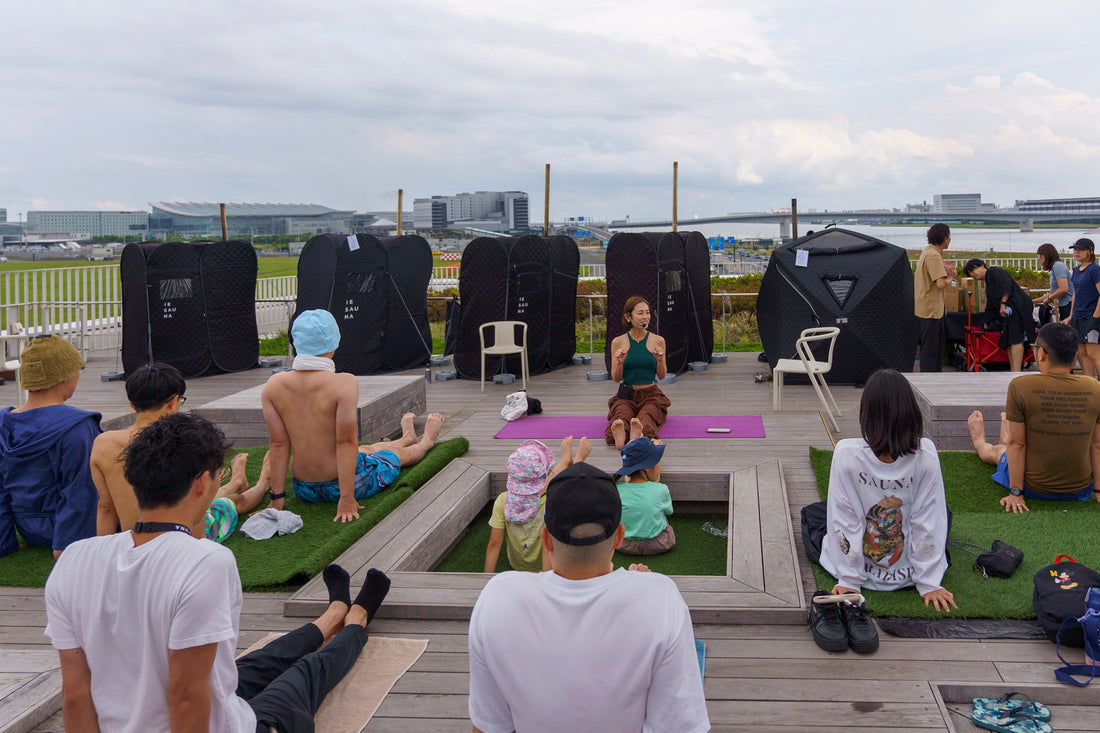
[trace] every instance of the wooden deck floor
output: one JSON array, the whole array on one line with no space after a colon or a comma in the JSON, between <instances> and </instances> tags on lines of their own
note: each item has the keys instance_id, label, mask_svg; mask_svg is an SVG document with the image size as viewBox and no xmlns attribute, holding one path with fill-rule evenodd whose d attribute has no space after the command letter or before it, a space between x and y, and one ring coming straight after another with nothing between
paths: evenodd
<instances>
[{"instance_id":1,"label":"wooden deck floor","mask_svg":"<svg viewBox=\"0 0 1100 733\"><path fill-rule=\"evenodd\" d=\"M768 623L764 613L759 624L695 624L696 636L707 643L706 695L714 730L806 731L905 729L915 731L972 730L959 698L970 693L996 695L1021 688L1052 705L1056 730L1100 730L1100 690L1068 691L1054 683L1055 647L1044 641L968 640L906 640L883 635L880 651L870 655L830 654L818 650L804 626ZM760 369L754 354L731 354L729 363L712 365L707 373L687 373L666 389L677 414L762 414L767 437L759 439L670 440L662 466L669 471L733 471L779 458L796 533L799 508L818 498L806 446L830 447L834 437L856 437L859 389L837 385L833 390L843 411L840 436L831 436L819 414L816 397L809 386L786 386L784 411L771 411L771 385L753 383L752 374ZM379 617L372 625L373 634L431 639L427 651L388 696L366 731L470 731L466 714L467 666L465 621ZM483 395L475 381L433 382L427 389L428 409L448 416L448 432L472 440L465 461L500 472L517 442L491 438L501 424L498 412L510 387L488 384ZM42 590L0 589L0 697L10 686L57 665L43 632L45 621ZM610 384L585 380L586 367L573 367L533 378L528 388L550 414L592 414L604 412ZM283 605L289 594L246 594L241 623L241 649L270 631L294 628L302 619L283 617ZM97 382L99 373L113 368L113 361L91 362L72 405L99 410L109 419L128 413L122 384ZM196 405L263 382L270 370L259 370L190 381L188 389L189 405ZM589 460L605 469L617 467L615 450L599 445ZM801 583L807 596L813 589L813 578L799 548ZM0 385L0 404L12 403L13 388ZM36 730L62 730L57 716Z\"/></svg>"}]
</instances>

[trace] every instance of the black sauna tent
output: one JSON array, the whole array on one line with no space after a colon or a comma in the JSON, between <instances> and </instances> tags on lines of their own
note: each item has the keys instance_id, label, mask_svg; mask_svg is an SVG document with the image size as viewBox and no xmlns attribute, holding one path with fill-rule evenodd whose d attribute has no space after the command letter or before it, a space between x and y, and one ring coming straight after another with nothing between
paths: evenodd
<instances>
[{"instance_id":1,"label":"black sauna tent","mask_svg":"<svg viewBox=\"0 0 1100 733\"><path fill-rule=\"evenodd\" d=\"M259 352L255 305L257 262L255 251L248 242L233 240L209 242L148 242L127 244L122 251L120 266L123 323L122 358L124 371L128 375L143 364L156 361L172 364L187 378L248 369L256 366Z\"/></svg>"},{"instance_id":2,"label":"black sauna tent","mask_svg":"<svg viewBox=\"0 0 1100 733\"><path fill-rule=\"evenodd\" d=\"M349 235L326 235L315 236L304 245L298 264L298 288L295 314L312 309L325 309L332 313L340 327L341 341L333 358L338 371L364 375L408 369L429 364L432 343L427 312L427 296L433 262L430 245L421 236L379 237L365 234Z\"/></svg>"},{"instance_id":3,"label":"black sauna tent","mask_svg":"<svg viewBox=\"0 0 1100 733\"><path fill-rule=\"evenodd\" d=\"M579 250L571 237L559 235L546 238L533 235L516 237L480 237L471 241L463 251L459 280L461 311L458 321L453 361L459 374L465 378L480 379L481 371L479 331L481 324L494 321L522 321L527 323L528 372L535 374L572 364L576 341L575 328L576 293L579 270ZM519 375L521 368L519 355L507 357L486 357L486 377L504 371ZM487 344L492 344L492 337L487 333Z\"/></svg>"},{"instance_id":4,"label":"black sauna tent","mask_svg":"<svg viewBox=\"0 0 1100 733\"><path fill-rule=\"evenodd\" d=\"M651 307L650 331L664 337L666 345L666 366L670 373L682 372L691 361L709 362L713 348L713 325L711 303L709 249L705 237L698 232L667 232L663 233L617 233L608 242L606 257L607 287L607 334L605 348L605 365L611 371L611 341L628 330L622 320L623 309L628 298L635 295L645 298Z\"/></svg>"},{"instance_id":5,"label":"black sauna tent","mask_svg":"<svg viewBox=\"0 0 1100 733\"><path fill-rule=\"evenodd\" d=\"M761 283L757 303L757 318L762 344L773 368L779 358L796 358L795 343L804 329L817 326L839 326L829 383L862 384L875 370L886 367L906 372L911 371L915 357L917 333L913 292L913 275L904 249L861 233L832 228L791 241L775 249ZM795 265L799 250L807 251L806 267ZM826 355L823 343L814 353L824 359Z\"/></svg>"}]
</instances>

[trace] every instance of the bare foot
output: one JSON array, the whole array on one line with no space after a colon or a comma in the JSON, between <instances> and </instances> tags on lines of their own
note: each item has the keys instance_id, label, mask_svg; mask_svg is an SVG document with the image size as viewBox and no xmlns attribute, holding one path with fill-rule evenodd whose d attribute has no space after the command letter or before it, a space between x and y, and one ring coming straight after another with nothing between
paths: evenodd
<instances>
[{"instance_id":1,"label":"bare foot","mask_svg":"<svg viewBox=\"0 0 1100 733\"><path fill-rule=\"evenodd\" d=\"M592 449L592 445L587 437L582 437L579 442L577 449L573 457L573 462L581 462L586 460Z\"/></svg>"},{"instance_id":2,"label":"bare foot","mask_svg":"<svg viewBox=\"0 0 1100 733\"><path fill-rule=\"evenodd\" d=\"M985 436L984 417L980 411L974 410L967 420L968 430L973 443L976 449L982 443L987 442Z\"/></svg>"},{"instance_id":3,"label":"bare foot","mask_svg":"<svg viewBox=\"0 0 1100 733\"><path fill-rule=\"evenodd\" d=\"M630 435L629 440L632 441L639 437L643 437L643 425L639 418L636 417L631 419L630 424Z\"/></svg>"},{"instance_id":4,"label":"bare foot","mask_svg":"<svg viewBox=\"0 0 1100 733\"><path fill-rule=\"evenodd\" d=\"M562 439L560 446L561 452L561 463L565 466L571 465L573 461L573 452L572 448L573 444L573 436L569 435Z\"/></svg>"},{"instance_id":5,"label":"bare foot","mask_svg":"<svg viewBox=\"0 0 1100 733\"><path fill-rule=\"evenodd\" d=\"M423 439L428 440L434 443L437 439L440 433L443 424L445 420L440 413L432 413L428 415L423 435Z\"/></svg>"},{"instance_id":6,"label":"bare foot","mask_svg":"<svg viewBox=\"0 0 1100 733\"><path fill-rule=\"evenodd\" d=\"M417 437L415 432L414 423L416 417L414 413L408 412L403 415L400 421L400 425L402 430L401 442L407 445L411 445L417 442Z\"/></svg>"},{"instance_id":7,"label":"bare foot","mask_svg":"<svg viewBox=\"0 0 1100 733\"><path fill-rule=\"evenodd\" d=\"M248 457L248 453L241 453L236 455L231 459L230 478L225 484L220 487L216 495L216 498L226 497L243 492L248 489L247 479L245 472Z\"/></svg>"},{"instance_id":8,"label":"bare foot","mask_svg":"<svg viewBox=\"0 0 1100 733\"><path fill-rule=\"evenodd\" d=\"M617 449L621 450L625 444L626 440L625 426L621 419L616 419L611 425L611 432Z\"/></svg>"}]
</instances>

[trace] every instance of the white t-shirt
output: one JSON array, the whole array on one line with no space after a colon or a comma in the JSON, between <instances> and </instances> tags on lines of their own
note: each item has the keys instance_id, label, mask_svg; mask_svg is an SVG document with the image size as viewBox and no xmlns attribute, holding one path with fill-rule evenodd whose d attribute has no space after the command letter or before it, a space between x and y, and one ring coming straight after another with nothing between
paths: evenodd
<instances>
[{"instance_id":1,"label":"white t-shirt","mask_svg":"<svg viewBox=\"0 0 1100 733\"><path fill-rule=\"evenodd\" d=\"M211 696L209 731L254 733L257 723L252 709L235 694L238 680L234 659L242 598L240 579L232 552L216 543L171 531L135 548L131 532L87 539L68 546L47 580L45 592L48 620L46 632L56 650L83 649L91 672L91 690L101 730L139 733L170 730L167 697L169 676L168 651L218 643L210 678Z\"/></svg>"},{"instance_id":2,"label":"white t-shirt","mask_svg":"<svg viewBox=\"0 0 1100 733\"><path fill-rule=\"evenodd\" d=\"M537 574L506 571L487 582L473 610L469 632L470 687L469 710L472 723L486 733L556 731L567 733L630 731L693 733L710 729L688 608L671 580L663 574L619 571L583 581L567 580L550 571Z\"/></svg>"},{"instance_id":3,"label":"white t-shirt","mask_svg":"<svg viewBox=\"0 0 1100 733\"><path fill-rule=\"evenodd\" d=\"M827 508L827 530L822 542L821 565L835 577L843 587L892 590L915 585L921 596L939 588L946 568L947 507L937 451L931 440L922 437L919 449L890 463L880 461L864 439L842 439L836 446L831 467Z\"/></svg>"}]
</instances>

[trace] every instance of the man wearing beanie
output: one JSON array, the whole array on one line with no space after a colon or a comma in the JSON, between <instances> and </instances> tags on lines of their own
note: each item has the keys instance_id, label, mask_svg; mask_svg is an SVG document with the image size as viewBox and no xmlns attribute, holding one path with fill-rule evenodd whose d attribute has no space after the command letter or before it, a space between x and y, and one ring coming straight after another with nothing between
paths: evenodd
<instances>
[{"instance_id":1,"label":"man wearing beanie","mask_svg":"<svg viewBox=\"0 0 1100 733\"><path fill-rule=\"evenodd\" d=\"M672 580L661 574L612 569L612 556L624 538L619 495L613 478L583 461L566 468L549 483L546 494L543 552L549 556L552 570L537 574L510 571L497 575L486 584L472 612L468 635L470 670L469 712L475 731L503 733L511 731L571 730L575 733L616 730L696 732L710 729L688 608Z\"/></svg>"},{"instance_id":2,"label":"man wearing beanie","mask_svg":"<svg viewBox=\"0 0 1100 733\"><path fill-rule=\"evenodd\" d=\"M291 338L296 354L291 371L278 373L270 377L262 392L262 407L270 438L270 474L272 490L270 508L283 509L285 496L281 491L289 468L292 474L295 497L306 502L332 502L338 504L334 521L347 522L359 518L359 500L369 497L394 481L402 468L419 462L435 443L443 422L441 414L433 413L428 416L423 435L418 440L413 425L414 415L408 412L401 420L402 436L394 441L359 446L357 421L359 390L357 378L349 373L336 373L332 357L339 345L340 333L336 319L326 309L306 310L295 317L291 327Z\"/></svg>"},{"instance_id":3,"label":"man wearing beanie","mask_svg":"<svg viewBox=\"0 0 1100 733\"><path fill-rule=\"evenodd\" d=\"M0 409L0 557L18 550L17 530L27 544L52 548L56 558L70 543L95 535L97 493L90 474L89 458L93 441L100 432L100 415L65 405L76 389L83 361L74 347L58 336L41 336L31 340L20 356L20 378L29 398L22 407Z\"/></svg>"}]
</instances>

